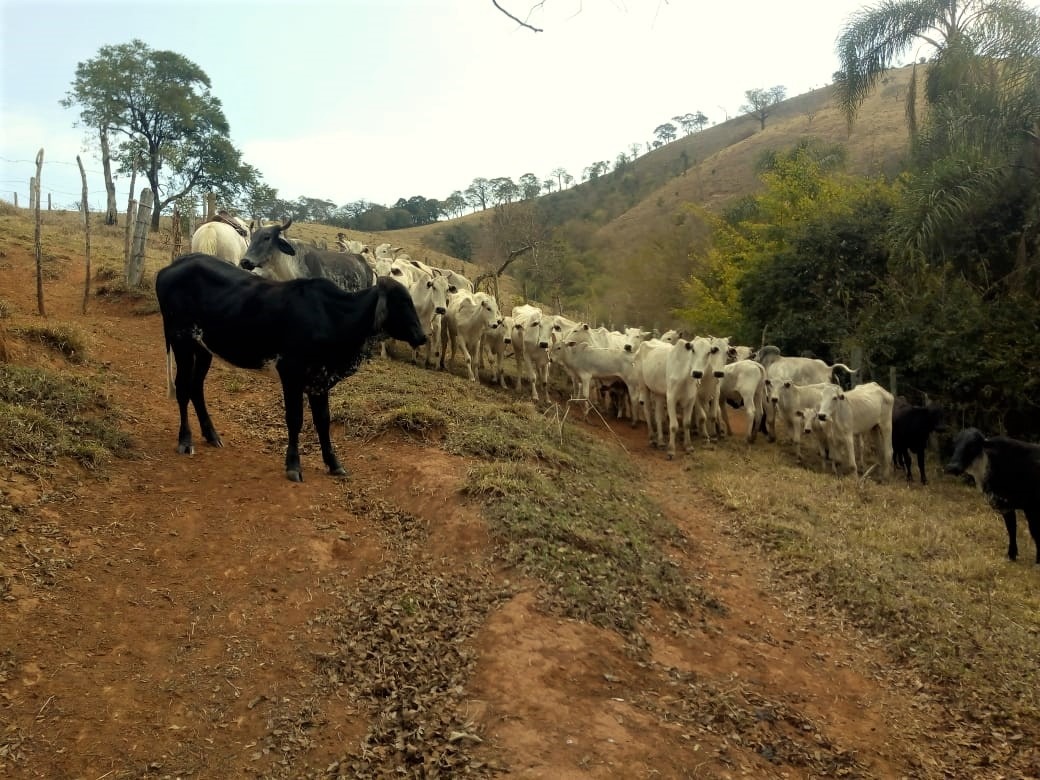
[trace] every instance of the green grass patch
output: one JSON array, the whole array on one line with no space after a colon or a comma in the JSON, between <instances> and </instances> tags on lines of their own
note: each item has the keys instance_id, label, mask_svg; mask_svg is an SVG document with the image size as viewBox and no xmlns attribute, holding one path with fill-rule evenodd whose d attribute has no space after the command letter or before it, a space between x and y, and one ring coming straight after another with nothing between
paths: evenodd
<instances>
[{"instance_id":1,"label":"green grass patch","mask_svg":"<svg viewBox=\"0 0 1040 780\"><path fill-rule=\"evenodd\" d=\"M1035 656L1040 638L1040 580L1032 563L1034 550L1023 520L1020 524L1020 559L1015 565L1006 561L1006 534L1000 517L987 506L977 490L955 479L933 474L930 485L908 488L901 476L884 483L822 473L794 465L785 448L752 446L741 468L740 486L734 485L734 454L728 446L701 452L690 479L722 501L732 512L734 534L768 549L775 562L825 611L837 607L868 634L882 638L890 654L936 687L937 695L962 714L965 724L982 741L995 741L996 756L1015 752L1015 733L1040 733L1040 667L1027 661Z\"/></svg>"},{"instance_id":2,"label":"green grass patch","mask_svg":"<svg viewBox=\"0 0 1040 780\"><path fill-rule=\"evenodd\" d=\"M685 613L696 605L719 610L719 603L687 582L668 554L685 544L683 536L652 501L638 490L639 479L625 452L592 437L572 424L561 425L537 412L531 404L451 374L418 369L404 362L371 361L332 396L333 419L344 423L348 433L367 439L393 431L403 432L479 462L468 470L462 491L479 503L506 560L525 574L546 582L546 598L556 612L633 635L650 602Z\"/></svg>"},{"instance_id":3,"label":"green grass patch","mask_svg":"<svg viewBox=\"0 0 1040 780\"><path fill-rule=\"evenodd\" d=\"M38 342L73 363L80 363L84 362L88 354L87 340L81 331L73 325L65 324L26 325L18 328L15 332L27 339Z\"/></svg>"},{"instance_id":4,"label":"green grass patch","mask_svg":"<svg viewBox=\"0 0 1040 780\"><path fill-rule=\"evenodd\" d=\"M0 462L7 468L25 473L34 473L39 467L52 465L61 457L72 457L89 469L99 469L113 456L126 456L132 447L129 436L118 427L118 415L97 385L86 380L59 375L51 371L0 364Z\"/></svg>"}]
</instances>

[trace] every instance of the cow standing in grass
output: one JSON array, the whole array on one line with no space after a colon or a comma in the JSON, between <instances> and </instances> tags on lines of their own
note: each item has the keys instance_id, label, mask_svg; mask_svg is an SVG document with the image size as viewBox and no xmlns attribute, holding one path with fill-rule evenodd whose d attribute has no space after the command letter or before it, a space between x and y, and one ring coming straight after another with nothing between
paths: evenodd
<instances>
[{"instance_id":1,"label":"cow standing in grass","mask_svg":"<svg viewBox=\"0 0 1040 780\"><path fill-rule=\"evenodd\" d=\"M276 373L282 384L288 440L285 461L286 476L293 481L303 481L297 441L303 422L303 398L306 394L328 473L341 476L346 474L333 449L330 434L329 392L339 381L354 374L379 333L406 341L417 349L426 339L408 291L394 279L381 278L376 286L357 292L344 292L328 279L300 279L285 283L268 281L207 254L187 254L156 274L156 291L163 320L171 392L177 398L180 414L178 453L194 454L187 404L193 404L204 438L213 446L223 446L205 405L204 382L214 354L237 367Z\"/></svg>"}]
</instances>

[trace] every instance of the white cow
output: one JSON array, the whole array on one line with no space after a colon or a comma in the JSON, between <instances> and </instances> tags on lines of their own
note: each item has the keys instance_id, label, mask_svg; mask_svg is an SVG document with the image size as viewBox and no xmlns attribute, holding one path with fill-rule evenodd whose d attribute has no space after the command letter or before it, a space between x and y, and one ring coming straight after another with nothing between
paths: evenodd
<instances>
[{"instance_id":1,"label":"white cow","mask_svg":"<svg viewBox=\"0 0 1040 780\"><path fill-rule=\"evenodd\" d=\"M891 474L892 460L892 416L894 396L875 382L869 382L846 392L836 385L830 385L824 389L818 414L819 420L828 423L830 430L831 454L836 466L848 463L853 474L857 472L855 437L870 435L874 438L877 452L881 465L881 477L886 478Z\"/></svg>"},{"instance_id":2,"label":"white cow","mask_svg":"<svg viewBox=\"0 0 1040 780\"><path fill-rule=\"evenodd\" d=\"M718 418L720 383L725 375L724 371L729 346L728 338L706 337L696 337L693 341L694 360L691 369L691 375L698 382L694 402L694 411L696 426L706 441L710 441L713 435L709 430L709 422L716 438L719 434Z\"/></svg>"},{"instance_id":3,"label":"white cow","mask_svg":"<svg viewBox=\"0 0 1040 780\"><path fill-rule=\"evenodd\" d=\"M482 353L478 361L478 369L483 362L485 352L487 356L487 362L492 367L493 381L498 383L503 389L507 389L504 370L504 361L508 351L512 346L512 337L514 330L514 323L511 316L502 317L501 326L486 333L483 342Z\"/></svg>"},{"instance_id":4,"label":"white cow","mask_svg":"<svg viewBox=\"0 0 1040 780\"><path fill-rule=\"evenodd\" d=\"M533 400L539 401L537 387L540 383L548 401L548 386L549 364L548 350L552 336L552 317L544 315L540 308L527 304L523 304L514 307L511 313L514 325L511 337L516 358L518 375L516 389L521 389L524 375L531 383Z\"/></svg>"},{"instance_id":5,"label":"white cow","mask_svg":"<svg viewBox=\"0 0 1040 780\"><path fill-rule=\"evenodd\" d=\"M775 406L776 415L788 429L796 448L796 456L801 460L801 437L807 426L806 422L808 418L810 426L812 420L806 412L811 410L814 414L819 410L824 391L837 386L828 382L799 385L790 380L771 383L769 402Z\"/></svg>"},{"instance_id":6,"label":"white cow","mask_svg":"<svg viewBox=\"0 0 1040 780\"><path fill-rule=\"evenodd\" d=\"M447 312L447 300L448 294L456 291L449 287L448 281L444 277L418 278L408 289L427 338L424 366L439 365L442 349L441 338L441 317ZM413 361L419 364L419 349L413 350Z\"/></svg>"},{"instance_id":7,"label":"white cow","mask_svg":"<svg viewBox=\"0 0 1040 780\"><path fill-rule=\"evenodd\" d=\"M476 381L478 377L478 362L482 348L482 342L488 332L500 328L503 322L495 299L487 293L471 293L464 290L451 295L443 322L442 340L446 336L441 358L442 367L450 343L451 353L451 362L454 362L457 347L461 349L470 380Z\"/></svg>"},{"instance_id":8,"label":"white cow","mask_svg":"<svg viewBox=\"0 0 1040 780\"><path fill-rule=\"evenodd\" d=\"M689 451L692 447L690 425L698 383L692 377L694 351L692 342L680 339L673 345L646 341L637 348L633 364L636 374L635 379L639 384L639 397L647 419L651 446L664 446L663 424L666 412L669 424L669 434L667 452L669 459L674 458L676 435L682 425L685 447Z\"/></svg>"},{"instance_id":9,"label":"white cow","mask_svg":"<svg viewBox=\"0 0 1040 780\"><path fill-rule=\"evenodd\" d=\"M237 265L246 253L248 246L249 226L241 219L227 215L202 224L194 232L191 239L191 251L204 253L215 256L228 262Z\"/></svg>"},{"instance_id":10,"label":"white cow","mask_svg":"<svg viewBox=\"0 0 1040 780\"><path fill-rule=\"evenodd\" d=\"M766 397L765 390L765 369L758 363L750 359L746 359L727 364L724 368L724 375L720 385L718 411L721 426L729 436L733 433L725 409L727 403L744 409L747 419L746 440L750 443L755 441L761 419L765 412Z\"/></svg>"},{"instance_id":11,"label":"white cow","mask_svg":"<svg viewBox=\"0 0 1040 780\"><path fill-rule=\"evenodd\" d=\"M757 353L756 358L767 370L767 395L772 395L773 391L772 384L785 380L790 380L799 385L818 384L832 381L834 368L841 368L853 375L857 371L841 363L830 365L821 359L789 356L782 356L775 346L770 345L764 347ZM770 441L776 441L775 408L772 404L768 404L766 415L768 436Z\"/></svg>"},{"instance_id":12,"label":"white cow","mask_svg":"<svg viewBox=\"0 0 1040 780\"><path fill-rule=\"evenodd\" d=\"M559 340L550 349L550 360L561 365L578 378L577 398L589 400L593 380L609 381L620 380L628 386L630 394L637 392L634 381L633 356L613 347L597 347L581 342Z\"/></svg>"}]
</instances>

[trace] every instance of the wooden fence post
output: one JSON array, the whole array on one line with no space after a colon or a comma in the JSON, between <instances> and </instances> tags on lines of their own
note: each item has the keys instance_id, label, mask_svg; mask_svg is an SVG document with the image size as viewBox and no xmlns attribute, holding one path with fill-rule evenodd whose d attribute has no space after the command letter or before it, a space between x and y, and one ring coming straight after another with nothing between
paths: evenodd
<instances>
[{"instance_id":1,"label":"wooden fence post","mask_svg":"<svg viewBox=\"0 0 1040 780\"><path fill-rule=\"evenodd\" d=\"M46 316L45 311L43 289L42 258L42 233L41 218L39 206L39 188L45 149L41 148L38 152L36 159L36 175L34 182L33 189L30 193L30 202L35 204L35 217L34 250L36 264L38 312L41 316Z\"/></svg>"},{"instance_id":2,"label":"wooden fence post","mask_svg":"<svg viewBox=\"0 0 1040 780\"><path fill-rule=\"evenodd\" d=\"M136 155L132 163L131 178L129 188L126 227L124 241L124 262L125 266L129 264L133 231L133 227L136 220L136 202L134 197L136 178Z\"/></svg>"},{"instance_id":3,"label":"wooden fence post","mask_svg":"<svg viewBox=\"0 0 1040 780\"><path fill-rule=\"evenodd\" d=\"M211 191L212 192L207 193L205 201L206 207L205 214L206 222L214 218L217 212L216 205L216 193Z\"/></svg>"},{"instance_id":4,"label":"wooden fence post","mask_svg":"<svg viewBox=\"0 0 1040 780\"><path fill-rule=\"evenodd\" d=\"M85 231L85 281L82 305L82 313L87 314L90 289L91 275L91 243L87 178L79 154L76 158L81 175L82 185L82 209Z\"/></svg>"},{"instance_id":5,"label":"wooden fence post","mask_svg":"<svg viewBox=\"0 0 1040 780\"><path fill-rule=\"evenodd\" d=\"M181 254L181 215L178 207L174 206L172 221L171 262Z\"/></svg>"},{"instance_id":6,"label":"wooden fence post","mask_svg":"<svg viewBox=\"0 0 1040 780\"><path fill-rule=\"evenodd\" d=\"M36 184L36 180L34 177L30 177L29 184L29 209L33 210L35 206L35 199L37 186Z\"/></svg>"},{"instance_id":7,"label":"wooden fence post","mask_svg":"<svg viewBox=\"0 0 1040 780\"><path fill-rule=\"evenodd\" d=\"M14 191L13 196L14 208L18 208L19 205L18 200L18 193Z\"/></svg>"},{"instance_id":8,"label":"wooden fence post","mask_svg":"<svg viewBox=\"0 0 1040 780\"><path fill-rule=\"evenodd\" d=\"M47 210L50 211L52 210L52 192L51 194L49 191L47 200L48 200Z\"/></svg>"},{"instance_id":9,"label":"wooden fence post","mask_svg":"<svg viewBox=\"0 0 1040 780\"><path fill-rule=\"evenodd\" d=\"M146 239L149 227L153 196L150 188L144 188L141 192L140 200L137 210L137 216L132 244L130 260L126 269L126 281L128 289L140 286L143 276L145 255Z\"/></svg>"}]
</instances>

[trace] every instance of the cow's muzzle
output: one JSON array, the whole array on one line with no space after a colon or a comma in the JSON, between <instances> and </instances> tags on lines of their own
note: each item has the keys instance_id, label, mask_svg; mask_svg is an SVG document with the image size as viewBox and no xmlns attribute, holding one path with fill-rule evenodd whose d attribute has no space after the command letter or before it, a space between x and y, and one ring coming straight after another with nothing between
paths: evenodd
<instances>
[{"instance_id":1,"label":"cow's muzzle","mask_svg":"<svg viewBox=\"0 0 1040 780\"><path fill-rule=\"evenodd\" d=\"M245 270L251 271L257 268L256 264L248 258L242 258L239 262L239 266Z\"/></svg>"},{"instance_id":2,"label":"cow's muzzle","mask_svg":"<svg viewBox=\"0 0 1040 780\"><path fill-rule=\"evenodd\" d=\"M700 379L703 378L703 371L699 370L696 370L692 371L691 376L696 379Z\"/></svg>"}]
</instances>

